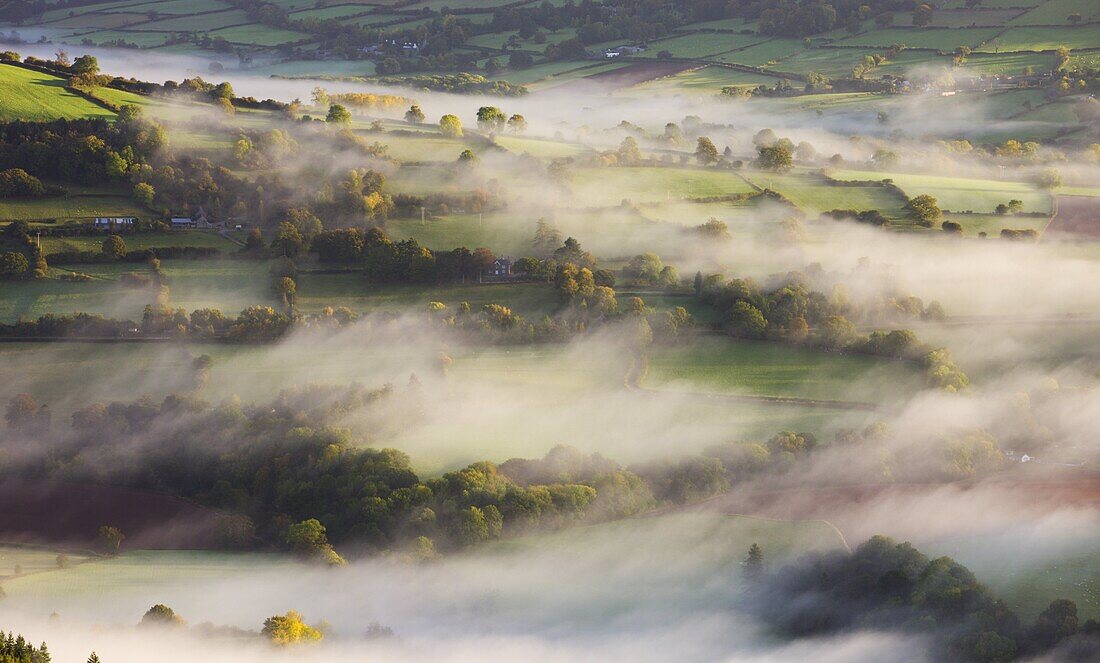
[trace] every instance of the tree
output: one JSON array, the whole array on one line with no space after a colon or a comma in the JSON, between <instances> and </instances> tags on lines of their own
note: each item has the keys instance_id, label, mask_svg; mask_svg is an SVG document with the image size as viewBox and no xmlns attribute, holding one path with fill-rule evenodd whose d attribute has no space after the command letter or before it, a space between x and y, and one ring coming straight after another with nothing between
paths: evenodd
<instances>
[{"instance_id":1,"label":"tree","mask_svg":"<svg viewBox=\"0 0 1100 663\"><path fill-rule=\"evenodd\" d=\"M515 52L509 55L508 67L512 69L523 69L531 67L534 63L534 59L530 54L523 52Z\"/></svg>"},{"instance_id":2,"label":"tree","mask_svg":"<svg viewBox=\"0 0 1100 663\"><path fill-rule=\"evenodd\" d=\"M352 119L351 113L343 105L337 104L332 104L329 108L326 117L326 122L336 124L345 125L350 123Z\"/></svg>"},{"instance_id":3,"label":"tree","mask_svg":"<svg viewBox=\"0 0 1100 663\"><path fill-rule=\"evenodd\" d=\"M492 106L481 106L477 112L477 122L479 129L488 133L495 133L500 131L506 125L507 117L498 107Z\"/></svg>"},{"instance_id":4,"label":"tree","mask_svg":"<svg viewBox=\"0 0 1100 663\"><path fill-rule=\"evenodd\" d=\"M9 427L18 430L26 430L33 427L41 409L39 405L31 395L24 393L15 396L9 401L5 413L5 421Z\"/></svg>"},{"instance_id":5,"label":"tree","mask_svg":"<svg viewBox=\"0 0 1100 663\"><path fill-rule=\"evenodd\" d=\"M9 277L15 277L24 275L29 270L30 266L29 262L24 254L20 252L6 252L0 255L0 276Z\"/></svg>"},{"instance_id":6,"label":"tree","mask_svg":"<svg viewBox=\"0 0 1100 663\"><path fill-rule=\"evenodd\" d=\"M441 133L445 136L454 138L463 136L461 120L456 116L452 114L446 114L441 117L439 122Z\"/></svg>"},{"instance_id":7,"label":"tree","mask_svg":"<svg viewBox=\"0 0 1100 663\"><path fill-rule=\"evenodd\" d=\"M304 244L304 240L301 234L295 226L289 222L285 221L280 223L277 229L276 235L272 243L272 247L282 253L282 255L290 257L296 257Z\"/></svg>"},{"instance_id":8,"label":"tree","mask_svg":"<svg viewBox=\"0 0 1100 663\"><path fill-rule=\"evenodd\" d=\"M695 152L695 156L699 163L705 166L717 162L719 157L718 149L708 137L702 136L697 139L697 147Z\"/></svg>"},{"instance_id":9,"label":"tree","mask_svg":"<svg viewBox=\"0 0 1100 663\"><path fill-rule=\"evenodd\" d=\"M94 75L98 74L100 70L97 58L91 55L83 55L75 59L71 67L71 71L78 75L83 75L87 74Z\"/></svg>"},{"instance_id":10,"label":"tree","mask_svg":"<svg viewBox=\"0 0 1100 663\"><path fill-rule=\"evenodd\" d=\"M1067 21L1072 24L1076 25L1082 22L1084 17L1079 13L1073 13L1067 16Z\"/></svg>"},{"instance_id":11,"label":"tree","mask_svg":"<svg viewBox=\"0 0 1100 663\"><path fill-rule=\"evenodd\" d=\"M277 296L279 296L284 306L289 309L293 305L296 294L296 284L293 278L285 276L275 280L274 285L274 289Z\"/></svg>"},{"instance_id":12,"label":"tree","mask_svg":"<svg viewBox=\"0 0 1100 663\"><path fill-rule=\"evenodd\" d=\"M186 622L180 617L169 607L163 604L156 604L149 609L143 616L138 626L147 627L178 627L186 625Z\"/></svg>"},{"instance_id":13,"label":"tree","mask_svg":"<svg viewBox=\"0 0 1100 663\"><path fill-rule=\"evenodd\" d=\"M1054 189L1063 185L1063 178L1059 170L1052 168L1046 168L1036 177L1036 184L1043 189Z\"/></svg>"},{"instance_id":14,"label":"tree","mask_svg":"<svg viewBox=\"0 0 1100 663\"><path fill-rule=\"evenodd\" d=\"M151 208L153 204L155 196L155 190L153 186L147 183L140 182L134 186L133 193L133 198L147 208Z\"/></svg>"},{"instance_id":15,"label":"tree","mask_svg":"<svg viewBox=\"0 0 1100 663\"><path fill-rule=\"evenodd\" d=\"M776 144L771 146L762 146L758 148L758 153L757 164L760 169L776 172L784 172L791 169L792 163L792 154L790 148L782 144Z\"/></svg>"},{"instance_id":16,"label":"tree","mask_svg":"<svg viewBox=\"0 0 1100 663\"><path fill-rule=\"evenodd\" d=\"M329 545L326 527L316 519L309 519L289 526L286 533L285 540L288 546L297 553L303 556L321 561L332 566L341 566L346 565L346 561Z\"/></svg>"},{"instance_id":17,"label":"tree","mask_svg":"<svg viewBox=\"0 0 1100 663\"><path fill-rule=\"evenodd\" d=\"M418 105L412 105L405 114L404 117L407 122L414 124L422 124L425 119L425 115Z\"/></svg>"},{"instance_id":18,"label":"tree","mask_svg":"<svg viewBox=\"0 0 1100 663\"><path fill-rule=\"evenodd\" d=\"M88 659L86 663L101 663L101 660L93 650Z\"/></svg>"},{"instance_id":19,"label":"tree","mask_svg":"<svg viewBox=\"0 0 1100 663\"><path fill-rule=\"evenodd\" d=\"M933 16L933 8L928 4L921 4L915 8L913 12L912 23L915 27L923 27L927 26L931 23Z\"/></svg>"},{"instance_id":20,"label":"tree","mask_svg":"<svg viewBox=\"0 0 1100 663\"><path fill-rule=\"evenodd\" d=\"M323 633L318 629L305 624L300 613L293 611L289 611L284 615L278 615L270 617L264 621L262 632L275 645L285 646L303 642L320 641L323 637Z\"/></svg>"},{"instance_id":21,"label":"tree","mask_svg":"<svg viewBox=\"0 0 1100 663\"><path fill-rule=\"evenodd\" d=\"M762 550L757 543L753 543L750 547L746 558L743 563L746 575L750 577L757 577L762 573L764 560Z\"/></svg>"},{"instance_id":22,"label":"tree","mask_svg":"<svg viewBox=\"0 0 1100 663\"><path fill-rule=\"evenodd\" d=\"M122 542L126 537L117 527L105 525L99 528L98 538L101 549L108 555L117 555L120 549Z\"/></svg>"},{"instance_id":23,"label":"tree","mask_svg":"<svg viewBox=\"0 0 1100 663\"><path fill-rule=\"evenodd\" d=\"M124 240L118 235L111 234L102 241L101 248L102 254L112 260L119 260L127 254L127 249Z\"/></svg>"},{"instance_id":24,"label":"tree","mask_svg":"<svg viewBox=\"0 0 1100 663\"><path fill-rule=\"evenodd\" d=\"M621 143L618 152L618 158L619 164L627 166L638 164L641 161L642 157L638 144L635 138L631 136L627 136Z\"/></svg>"},{"instance_id":25,"label":"tree","mask_svg":"<svg viewBox=\"0 0 1100 663\"><path fill-rule=\"evenodd\" d=\"M464 149L459 155L457 161L459 165L472 166L477 165L480 161L476 154L469 149Z\"/></svg>"},{"instance_id":26,"label":"tree","mask_svg":"<svg viewBox=\"0 0 1100 663\"><path fill-rule=\"evenodd\" d=\"M762 312L750 302L740 300L735 303L731 311L728 324L731 334L745 338L762 338L767 328L768 324Z\"/></svg>"},{"instance_id":27,"label":"tree","mask_svg":"<svg viewBox=\"0 0 1100 663\"><path fill-rule=\"evenodd\" d=\"M942 219L942 210L939 208L937 199L927 194L923 194L909 200L906 207L917 220L919 224L925 227L930 227Z\"/></svg>"},{"instance_id":28,"label":"tree","mask_svg":"<svg viewBox=\"0 0 1100 663\"><path fill-rule=\"evenodd\" d=\"M549 256L563 243L562 235L560 231L554 223L544 218L539 218L536 223L536 229L534 238L532 242L532 246L535 252L541 256Z\"/></svg>"},{"instance_id":29,"label":"tree","mask_svg":"<svg viewBox=\"0 0 1100 663\"><path fill-rule=\"evenodd\" d=\"M524 132L528 128L528 124L524 116L519 114L514 114L508 119L507 123L508 129L514 133L518 134Z\"/></svg>"}]
</instances>

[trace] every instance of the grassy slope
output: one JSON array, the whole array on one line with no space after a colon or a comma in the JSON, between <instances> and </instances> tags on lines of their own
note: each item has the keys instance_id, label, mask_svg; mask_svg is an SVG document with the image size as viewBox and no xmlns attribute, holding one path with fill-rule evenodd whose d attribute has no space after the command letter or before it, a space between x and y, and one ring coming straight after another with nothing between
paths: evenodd
<instances>
[{"instance_id":1,"label":"grassy slope","mask_svg":"<svg viewBox=\"0 0 1100 663\"><path fill-rule=\"evenodd\" d=\"M9 65L0 65L0 120L22 120L42 121L62 118L69 119L92 117L113 117L114 113L65 89L66 81L61 78Z\"/></svg>"}]
</instances>

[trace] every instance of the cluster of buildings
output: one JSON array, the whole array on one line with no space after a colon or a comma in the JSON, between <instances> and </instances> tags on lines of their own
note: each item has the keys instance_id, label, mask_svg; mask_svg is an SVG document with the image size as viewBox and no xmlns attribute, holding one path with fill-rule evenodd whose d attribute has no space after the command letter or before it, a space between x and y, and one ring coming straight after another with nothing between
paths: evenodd
<instances>
[{"instance_id":1,"label":"cluster of buildings","mask_svg":"<svg viewBox=\"0 0 1100 663\"><path fill-rule=\"evenodd\" d=\"M603 54L606 59L611 59L616 58L622 55L634 55L645 51L647 46L641 45L625 45L606 49Z\"/></svg>"}]
</instances>

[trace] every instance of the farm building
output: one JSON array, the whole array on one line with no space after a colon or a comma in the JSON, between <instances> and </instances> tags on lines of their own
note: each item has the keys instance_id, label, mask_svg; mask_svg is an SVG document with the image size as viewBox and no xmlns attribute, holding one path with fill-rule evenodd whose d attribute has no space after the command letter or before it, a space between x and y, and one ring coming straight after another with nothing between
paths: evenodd
<instances>
[{"instance_id":1,"label":"farm building","mask_svg":"<svg viewBox=\"0 0 1100 663\"><path fill-rule=\"evenodd\" d=\"M97 230L125 229L132 228L136 221L136 217L96 217L93 222L93 228Z\"/></svg>"},{"instance_id":2,"label":"farm building","mask_svg":"<svg viewBox=\"0 0 1100 663\"><path fill-rule=\"evenodd\" d=\"M174 216L170 218L170 225L172 229L212 229L221 227L220 224L210 221L201 205L193 216Z\"/></svg>"},{"instance_id":3,"label":"farm building","mask_svg":"<svg viewBox=\"0 0 1100 663\"><path fill-rule=\"evenodd\" d=\"M497 258L486 270L486 276L503 277L511 276L512 272L512 260L509 258Z\"/></svg>"}]
</instances>

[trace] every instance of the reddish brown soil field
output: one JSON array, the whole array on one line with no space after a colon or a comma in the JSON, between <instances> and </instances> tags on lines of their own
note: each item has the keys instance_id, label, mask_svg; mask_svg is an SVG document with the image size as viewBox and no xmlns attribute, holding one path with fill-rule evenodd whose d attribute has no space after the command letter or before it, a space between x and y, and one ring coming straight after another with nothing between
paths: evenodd
<instances>
[{"instance_id":1,"label":"reddish brown soil field","mask_svg":"<svg viewBox=\"0 0 1100 663\"><path fill-rule=\"evenodd\" d=\"M0 539L10 542L23 542L84 547L95 547L100 525L118 526L126 537L123 548L160 549L199 549L215 547L218 513L184 500L147 492L89 484L40 481L6 480L0 483Z\"/></svg>"},{"instance_id":2,"label":"reddish brown soil field","mask_svg":"<svg viewBox=\"0 0 1100 663\"><path fill-rule=\"evenodd\" d=\"M1084 196L1058 196L1057 201L1057 211L1050 223L1045 233L1046 237L1054 239L1073 236L1091 239L1100 239L1100 198Z\"/></svg>"}]
</instances>

